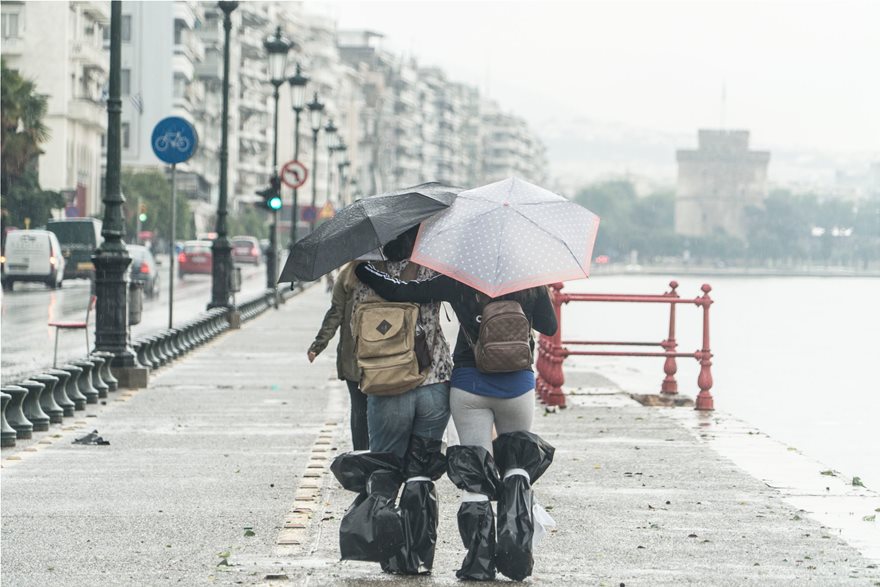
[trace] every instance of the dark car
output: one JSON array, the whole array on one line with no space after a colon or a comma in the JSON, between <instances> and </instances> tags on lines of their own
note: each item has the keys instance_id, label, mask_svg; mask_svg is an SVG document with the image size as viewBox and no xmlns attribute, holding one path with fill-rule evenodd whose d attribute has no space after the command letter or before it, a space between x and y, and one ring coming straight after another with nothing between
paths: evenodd
<instances>
[{"instance_id":1,"label":"dark car","mask_svg":"<svg viewBox=\"0 0 880 587\"><path fill-rule=\"evenodd\" d=\"M52 219L47 222L46 229L52 232L56 235L61 246L61 252L66 262L63 275L63 279L80 278L94 279L95 271L91 256L103 241L101 236L102 222L94 218L66 218L64 219Z\"/></svg>"},{"instance_id":2,"label":"dark car","mask_svg":"<svg viewBox=\"0 0 880 587\"><path fill-rule=\"evenodd\" d=\"M262 252L259 242L255 237L247 236L236 236L231 239L232 255L233 262L238 263L245 263L259 265L261 261Z\"/></svg>"},{"instance_id":3,"label":"dark car","mask_svg":"<svg viewBox=\"0 0 880 587\"><path fill-rule=\"evenodd\" d=\"M197 241L186 241L182 251L178 256L178 265L179 263L178 275L182 278L188 274L212 274L212 242L205 240Z\"/></svg>"},{"instance_id":4,"label":"dark car","mask_svg":"<svg viewBox=\"0 0 880 587\"><path fill-rule=\"evenodd\" d=\"M132 260L130 267L130 276L132 281L142 282L145 296L152 299L158 297L160 293L160 278L157 263L153 255L148 248L140 245L128 245L127 247Z\"/></svg>"}]
</instances>

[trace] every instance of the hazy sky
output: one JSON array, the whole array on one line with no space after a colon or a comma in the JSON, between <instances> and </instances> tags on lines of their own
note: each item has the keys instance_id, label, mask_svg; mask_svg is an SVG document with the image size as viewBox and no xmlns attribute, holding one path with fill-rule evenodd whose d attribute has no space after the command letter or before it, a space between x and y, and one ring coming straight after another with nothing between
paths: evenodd
<instances>
[{"instance_id":1,"label":"hazy sky","mask_svg":"<svg viewBox=\"0 0 880 587\"><path fill-rule=\"evenodd\" d=\"M504 106L536 123L583 118L657 130L692 133L699 127L718 127L721 119L722 87L726 87L725 127L751 128L754 145L842 151L871 151L880 156L880 1L774 2L719 1L681 2L454 2L438 2L306 2L306 8L335 16L341 28L367 28L387 34L384 47L415 55L425 65L440 65L455 79L476 84Z\"/></svg>"}]
</instances>

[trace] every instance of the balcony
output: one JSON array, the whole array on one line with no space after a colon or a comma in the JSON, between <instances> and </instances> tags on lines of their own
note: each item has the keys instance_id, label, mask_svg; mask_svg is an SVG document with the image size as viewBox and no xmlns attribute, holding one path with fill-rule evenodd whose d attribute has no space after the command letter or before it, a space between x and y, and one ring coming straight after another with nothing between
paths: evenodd
<instances>
[{"instance_id":1,"label":"balcony","mask_svg":"<svg viewBox=\"0 0 880 587\"><path fill-rule=\"evenodd\" d=\"M21 38L3 38L0 48L4 57L20 56L24 53L25 47L25 41Z\"/></svg>"},{"instance_id":2,"label":"balcony","mask_svg":"<svg viewBox=\"0 0 880 587\"><path fill-rule=\"evenodd\" d=\"M172 71L175 77L181 77L185 79L189 82L193 80L195 69L192 59L188 56L177 52L176 49L180 45L175 45L175 53L172 58Z\"/></svg>"},{"instance_id":3,"label":"balcony","mask_svg":"<svg viewBox=\"0 0 880 587\"><path fill-rule=\"evenodd\" d=\"M107 73L109 66L109 51L105 51L102 46L96 45L88 40L79 40L71 44L71 56L74 61L81 63L84 69L96 69L102 72Z\"/></svg>"},{"instance_id":4,"label":"balcony","mask_svg":"<svg viewBox=\"0 0 880 587\"><path fill-rule=\"evenodd\" d=\"M187 3L181 2L173 2L173 13L174 19L182 21L190 29L194 29L196 18L191 8Z\"/></svg>"},{"instance_id":5,"label":"balcony","mask_svg":"<svg viewBox=\"0 0 880 587\"><path fill-rule=\"evenodd\" d=\"M267 98L264 96L257 96L247 93L240 98L239 103L240 108L253 112L260 113L268 113L269 109L267 103Z\"/></svg>"},{"instance_id":6,"label":"balcony","mask_svg":"<svg viewBox=\"0 0 880 587\"><path fill-rule=\"evenodd\" d=\"M79 7L83 14L87 17L103 25L108 25L110 20L109 7L109 3L97 1L77 1L72 3L75 7Z\"/></svg>"},{"instance_id":7,"label":"balcony","mask_svg":"<svg viewBox=\"0 0 880 587\"><path fill-rule=\"evenodd\" d=\"M222 80L222 70L223 66L222 55L216 51L212 50L206 52L204 59L194 65L194 71L196 76L203 79Z\"/></svg>"},{"instance_id":8,"label":"balcony","mask_svg":"<svg viewBox=\"0 0 880 587\"><path fill-rule=\"evenodd\" d=\"M101 103L85 98L75 98L68 101L68 118L76 121L84 125L103 131L106 127L107 117L105 108Z\"/></svg>"}]
</instances>

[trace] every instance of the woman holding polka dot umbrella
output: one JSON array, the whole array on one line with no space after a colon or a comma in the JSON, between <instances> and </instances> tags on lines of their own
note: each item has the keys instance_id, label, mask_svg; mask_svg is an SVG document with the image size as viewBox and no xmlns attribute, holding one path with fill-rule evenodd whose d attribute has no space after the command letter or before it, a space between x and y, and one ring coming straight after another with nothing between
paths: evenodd
<instances>
[{"instance_id":1,"label":"woman holding polka dot umbrella","mask_svg":"<svg viewBox=\"0 0 880 587\"><path fill-rule=\"evenodd\" d=\"M536 286L588 277L593 247L599 224L599 216L561 196L517 178L511 178L459 193L452 206L423 222L414 250L412 260L458 280L491 297Z\"/></svg>"},{"instance_id":2,"label":"woman holding polka dot umbrella","mask_svg":"<svg viewBox=\"0 0 880 587\"><path fill-rule=\"evenodd\" d=\"M518 581L531 574L533 538L535 534L531 486L551 463L554 448L529 431L533 422L535 377L531 367L533 345L531 328L551 336L558 326L545 284L587 277L599 220L594 213L549 191L516 178L461 192L451 206L422 223L411 260L441 273L426 280L400 281L363 263L356 268L356 276L387 300L421 302L449 301L459 320L460 329L453 356L450 408L462 445L448 450L449 478L465 492L459 512L459 528L468 553L456 575L463 579L487 580L494 578L496 569ZM494 351L511 348L494 356L517 357L507 369L503 360L488 368ZM498 500L498 541L490 500ZM492 442L493 425L500 436Z\"/></svg>"}]
</instances>

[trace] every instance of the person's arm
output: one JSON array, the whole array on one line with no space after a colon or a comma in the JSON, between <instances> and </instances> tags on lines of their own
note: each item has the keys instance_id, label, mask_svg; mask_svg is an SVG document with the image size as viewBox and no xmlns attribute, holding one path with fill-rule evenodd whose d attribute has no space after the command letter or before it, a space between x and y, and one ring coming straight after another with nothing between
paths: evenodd
<instances>
[{"instance_id":1,"label":"person's arm","mask_svg":"<svg viewBox=\"0 0 880 587\"><path fill-rule=\"evenodd\" d=\"M558 328L558 324L556 316L548 291L547 287L541 287L534 303L532 322L533 328L539 332L548 336L554 335Z\"/></svg>"},{"instance_id":2,"label":"person's arm","mask_svg":"<svg viewBox=\"0 0 880 587\"><path fill-rule=\"evenodd\" d=\"M359 280L370 287L381 297L389 301L404 302L427 303L452 300L456 295L456 281L449 277L441 274L436 275L424 280L403 281L396 279L368 264L363 263L356 266L355 273Z\"/></svg>"},{"instance_id":3,"label":"person's arm","mask_svg":"<svg viewBox=\"0 0 880 587\"><path fill-rule=\"evenodd\" d=\"M333 338L344 317L344 311L347 294L344 284L345 279L338 279L334 285L332 296L331 305L325 315L320 329L314 341L308 349L308 354L310 362L314 360L313 354L316 356L322 352Z\"/></svg>"}]
</instances>

